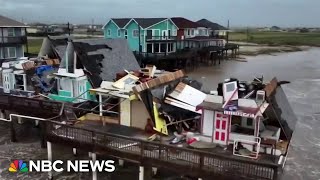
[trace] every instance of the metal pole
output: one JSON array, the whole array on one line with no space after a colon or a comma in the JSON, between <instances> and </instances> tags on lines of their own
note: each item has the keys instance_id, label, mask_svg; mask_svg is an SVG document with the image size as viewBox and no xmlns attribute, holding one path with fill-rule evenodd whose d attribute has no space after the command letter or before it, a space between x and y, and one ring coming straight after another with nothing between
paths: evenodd
<instances>
[{"instance_id":1,"label":"metal pole","mask_svg":"<svg viewBox=\"0 0 320 180\"><path fill-rule=\"evenodd\" d=\"M227 37L227 45L229 42L229 31L230 27L229 20L228 21L228 25L227 28L228 26Z\"/></svg>"},{"instance_id":2,"label":"metal pole","mask_svg":"<svg viewBox=\"0 0 320 180\"><path fill-rule=\"evenodd\" d=\"M139 23L138 26L138 30L139 34L138 32L139 36L139 65L141 66L142 61L141 63L142 60L141 59L141 53L142 49L141 44L141 31Z\"/></svg>"},{"instance_id":3,"label":"metal pole","mask_svg":"<svg viewBox=\"0 0 320 180\"><path fill-rule=\"evenodd\" d=\"M67 26L68 24L68 33L70 37L70 23L68 22Z\"/></svg>"},{"instance_id":4,"label":"metal pole","mask_svg":"<svg viewBox=\"0 0 320 180\"><path fill-rule=\"evenodd\" d=\"M52 162L52 146L51 142L47 141L47 146L48 160ZM49 173L48 171L48 177L50 180L53 179L52 172L51 170Z\"/></svg>"},{"instance_id":5,"label":"metal pole","mask_svg":"<svg viewBox=\"0 0 320 180\"><path fill-rule=\"evenodd\" d=\"M93 180L97 180L97 171L96 170L92 172L92 178ZM93 153L91 154L92 158L92 162L95 163L96 159L96 153Z\"/></svg>"},{"instance_id":6,"label":"metal pole","mask_svg":"<svg viewBox=\"0 0 320 180\"><path fill-rule=\"evenodd\" d=\"M2 38L2 43L4 43L4 35L3 28L1 28ZM5 59L5 48L3 45L2 50L3 54L1 55L3 55L3 59Z\"/></svg>"},{"instance_id":7,"label":"metal pole","mask_svg":"<svg viewBox=\"0 0 320 180\"><path fill-rule=\"evenodd\" d=\"M144 167L143 166L139 166L139 180L144 180Z\"/></svg>"}]
</instances>

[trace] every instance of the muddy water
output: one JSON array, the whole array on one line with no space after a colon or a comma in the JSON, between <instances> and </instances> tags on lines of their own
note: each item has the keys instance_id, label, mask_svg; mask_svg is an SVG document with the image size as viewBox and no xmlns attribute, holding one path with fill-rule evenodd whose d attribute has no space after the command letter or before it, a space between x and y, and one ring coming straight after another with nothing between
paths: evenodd
<instances>
[{"instance_id":1,"label":"muddy water","mask_svg":"<svg viewBox=\"0 0 320 180\"><path fill-rule=\"evenodd\" d=\"M247 62L227 61L223 61L221 66L200 68L189 75L196 79L201 79L204 84L204 89L208 91L216 89L217 83L226 78L233 76L243 80L251 80L254 75L264 75L266 79L270 79L275 76L280 80L287 80L293 83L284 86L285 91L293 108L299 119L293 137L293 141L289 151L289 156L285 167L283 180L320 180L320 74L320 49L312 49L305 52L301 52L282 54L275 56L265 56L249 57ZM10 143L9 126L0 122L0 180L5 179L31 179L38 180L47 179L47 173L9 174L8 169L9 163L14 159L31 160L42 159L46 159L47 154L45 149L40 149L40 144L38 139L34 139L32 136L38 132L32 125L26 132L21 132L18 136L19 143ZM138 169L135 165L128 168L117 168L117 173L107 174L99 174L99 179L109 179L114 180L119 179L138 179ZM74 159L71 148L65 148L54 145L53 154L54 159ZM59 174L55 173L55 179L63 180L68 179L76 180L83 179L91 179L90 173L65 173ZM84 159L88 158L86 153L82 152L76 159Z\"/></svg>"},{"instance_id":2,"label":"muddy water","mask_svg":"<svg viewBox=\"0 0 320 180\"><path fill-rule=\"evenodd\" d=\"M204 90L215 90L218 82L231 76L236 77L242 80L252 80L252 77L262 75L267 79L271 79L275 76L280 80L288 80L292 83L283 86L290 103L299 120L296 126L286 165L284 171L284 177L281 179L300 180L320 180L320 49L312 49L307 51L283 54L279 54L275 56L260 56L247 58L248 62L241 62L231 61L223 62L221 66L201 68L195 72L189 74L190 76L197 79L201 78L204 85Z\"/></svg>"}]
</instances>

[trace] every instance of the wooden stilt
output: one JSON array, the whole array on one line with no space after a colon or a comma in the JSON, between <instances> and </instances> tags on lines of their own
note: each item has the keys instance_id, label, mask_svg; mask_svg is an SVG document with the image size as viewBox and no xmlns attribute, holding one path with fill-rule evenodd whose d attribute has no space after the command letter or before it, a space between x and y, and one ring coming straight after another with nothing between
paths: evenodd
<instances>
[{"instance_id":1,"label":"wooden stilt","mask_svg":"<svg viewBox=\"0 0 320 180\"><path fill-rule=\"evenodd\" d=\"M15 129L14 126L14 121L12 120L10 124L10 128L11 142L17 142Z\"/></svg>"}]
</instances>

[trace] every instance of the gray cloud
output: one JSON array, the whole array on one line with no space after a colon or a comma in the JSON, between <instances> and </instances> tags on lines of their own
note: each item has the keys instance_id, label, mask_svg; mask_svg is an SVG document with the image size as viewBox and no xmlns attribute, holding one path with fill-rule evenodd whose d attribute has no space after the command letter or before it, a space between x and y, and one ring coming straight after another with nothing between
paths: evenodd
<instances>
[{"instance_id":1,"label":"gray cloud","mask_svg":"<svg viewBox=\"0 0 320 180\"><path fill-rule=\"evenodd\" d=\"M202 18L207 18L222 24L226 25L229 18L232 26L269 26L273 25L284 26L320 26L320 22L315 20L319 14L320 0L225 0L221 1L211 0L0 0L0 13L20 20L23 19L28 22L57 22L62 23L70 21L72 23L91 23L91 19L95 19L95 22L103 24L111 17L160 17L183 16L195 20Z\"/></svg>"}]
</instances>

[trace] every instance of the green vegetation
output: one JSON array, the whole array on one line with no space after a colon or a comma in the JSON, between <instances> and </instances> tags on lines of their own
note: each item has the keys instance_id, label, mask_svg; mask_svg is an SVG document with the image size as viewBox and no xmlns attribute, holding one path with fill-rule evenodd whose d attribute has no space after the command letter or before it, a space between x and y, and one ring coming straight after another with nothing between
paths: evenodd
<instances>
[{"instance_id":1,"label":"green vegetation","mask_svg":"<svg viewBox=\"0 0 320 180\"><path fill-rule=\"evenodd\" d=\"M34 54L38 54L40 50L43 40L43 38L39 37L36 39L28 39L28 45L29 53ZM84 39L95 38L99 38L97 37L92 36L88 35L90 36L77 36L73 38L78 39ZM25 46L25 50L26 52L26 48Z\"/></svg>"},{"instance_id":2,"label":"green vegetation","mask_svg":"<svg viewBox=\"0 0 320 180\"><path fill-rule=\"evenodd\" d=\"M320 46L320 33L309 33L287 32L249 32L247 35L247 32L231 32L229 36L230 40L233 41L241 41L255 43L259 44L274 45L284 45L301 46L305 45L306 46Z\"/></svg>"},{"instance_id":3,"label":"green vegetation","mask_svg":"<svg viewBox=\"0 0 320 180\"><path fill-rule=\"evenodd\" d=\"M43 40L44 39L28 39L28 47L29 53L34 54L38 54L40 50ZM26 48L25 46L25 50L26 52Z\"/></svg>"}]
</instances>

